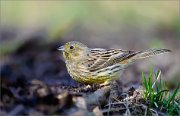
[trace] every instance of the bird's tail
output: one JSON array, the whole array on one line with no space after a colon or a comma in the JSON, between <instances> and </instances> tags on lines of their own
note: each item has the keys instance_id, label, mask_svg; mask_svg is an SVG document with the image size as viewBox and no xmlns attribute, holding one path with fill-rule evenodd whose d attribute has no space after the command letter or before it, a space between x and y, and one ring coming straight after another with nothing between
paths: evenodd
<instances>
[{"instance_id":1,"label":"bird's tail","mask_svg":"<svg viewBox=\"0 0 180 116\"><path fill-rule=\"evenodd\" d=\"M148 49L150 50L140 51L135 54L137 55L135 55L130 59L133 61L138 60L136 59L141 59L153 56L164 53L171 52L171 50L165 49Z\"/></svg>"}]
</instances>

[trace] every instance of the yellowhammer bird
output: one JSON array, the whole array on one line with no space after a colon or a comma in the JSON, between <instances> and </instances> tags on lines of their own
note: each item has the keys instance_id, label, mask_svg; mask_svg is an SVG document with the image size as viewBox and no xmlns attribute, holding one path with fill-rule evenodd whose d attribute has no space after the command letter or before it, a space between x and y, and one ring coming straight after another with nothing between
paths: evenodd
<instances>
[{"instance_id":1,"label":"yellowhammer bird","mask_svg":"<svg viewBox=\"0 0 180 116\"><path fill-rule=\"evenodd\" d=\"M79 42L73 41L71 41L60 47L57 49L63 51L63 57L64 57L67 69L71 77L77 81L85 84L89 84L100 83L100 84L108 82L112 80L114 80L118 79L118 75L122 72L122 68L123 69L136 60L139 59L145 58L159 54L167 52L170 52L170 50L164 49L153 49L142 51L129 51L118 49L111 49L93 48L89 48L85 45Z\"/></svg>"}]
</instances>

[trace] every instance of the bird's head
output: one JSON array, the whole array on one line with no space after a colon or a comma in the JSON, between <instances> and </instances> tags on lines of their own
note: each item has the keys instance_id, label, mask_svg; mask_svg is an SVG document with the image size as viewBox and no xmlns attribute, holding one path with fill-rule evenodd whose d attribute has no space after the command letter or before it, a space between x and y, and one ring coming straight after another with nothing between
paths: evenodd
<instances>
[{"instance_id":1,"label":"bird's head","mask_svg":"<svg viewBox=\"0 0 180 116\"><path fill-rule=\"evenodd\" d=\"M88 47L85 45L79 42L74 41L70 41L72 42L69 42L65 44L64 45L59 47L58 50L62 51L63 52L63 56L65 60L74 60L72 61L76 60L80 60L85 56L86 56L88 51Z\"/></svg>"}]
</instances>

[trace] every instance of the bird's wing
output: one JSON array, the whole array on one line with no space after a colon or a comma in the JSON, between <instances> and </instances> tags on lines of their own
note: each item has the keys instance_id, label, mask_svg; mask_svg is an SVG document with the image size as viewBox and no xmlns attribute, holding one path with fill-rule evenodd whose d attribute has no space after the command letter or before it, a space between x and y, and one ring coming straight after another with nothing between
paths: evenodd
<instances>
[{"instance_id":1,"label":"bird's wing","mask_svg":"<svg viewBox=\"0 0 180 116\"><path fill-rule=\"evenodd\" d=\"M127 51L119 49L112 49L108 50L104 49L91 49L89 54L88 55L88 59L86 61L88 71L92 72L97 71L101 69L107 69L107 67L111 67L112 69L113 65L116 67L118 63L119 65L119 66L123 68L123 67L128 65L130 63L135 61L136 60L152 56L163 53L170 52L170 50L164 49L154 49L142 51L136 51L138 52L131 51Z\"/></svg>"},{"instance_id":2,"label":"bird's wing","mask_svg":"<svg viewBox=\"0 0 180 116\"><path fill-rule=\"evenodd\" d=\"M135 56L132 54L136 52L122 50L120 49L111 49L107 50L103 49L91 49L89 55L88 53L88 58L86 64L87 62L88 70L92 72L94 71L98 71L97 70L111 66L115 64L123 62L130 57Z\"/></svg>"}]
</instances>

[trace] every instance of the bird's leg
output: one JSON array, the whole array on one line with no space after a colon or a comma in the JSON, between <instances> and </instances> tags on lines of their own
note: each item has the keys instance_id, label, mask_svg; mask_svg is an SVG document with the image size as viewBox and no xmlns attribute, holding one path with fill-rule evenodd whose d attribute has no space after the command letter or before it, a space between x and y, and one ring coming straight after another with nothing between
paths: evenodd
<instances>
[{"instance_id":1,"label":"bird's leg","mask_svg":"<svg viewBox=\"0 0 180 116\"><path fill-rule=\"evenodd\" d=\"M119 94L122 94L122 88L121 83L120 83L117 81L112 81L110 85L111 85L111 93L110 91L111 96L114 96L112 97L116 98L121 95Z\"/></svg>"},{"instance_id":2,"label":"bird's leg","mask_svg":"<svg viewBox=\"0 0 180 116\"><path fill-rule=\"evenodd\" d=\"M86 85L84 89L86 90L93 91L94 91L100 88L101 87L97 84L93 84L91 85Z\"/></svg>"},{"instance_id":3,"label":"bird's leg","mask_svg":"<svg viewBox=\"0 0 180 116\"><path fill-rule=\"evenodd\" d=\"M118 89L118 83L116 81L112 81L107 84L109 84L111 89L110 88L110 93L108 103L109 105L108 110L110 111L111 110L111 105L113 102L115 97L116 99L119 95L119 91L118 93L119 89L118 91L119 87ZM108 116L109 114L110 112L109 113L108 111Z\"/></svg>"},{"instance_id":4,"label":"bird's leg","mask_svg":"<svg viewBox=\"0 0 180 116\"><path fill-rule=\"evenodd\" d=\"M86 85L84 89L87 90L96 90L105 86L107 86L111 85L112 86L113 85L113 81L105 81L104 83L98 84Z\"/></svg>"},{"instance_id":5,"label":"bird's leg","mask_svg":"<svg viewBox=\"0 0 180 116\"><path fill-rule=\"evenodd\" d=\"M96 90L105 86L109 86L110 84L110 82L105 82L101 84L98 84L86 85L84 89L87 90Z\"/></svg>"},{"instance_id":6,"label":"bird's leg","mask_svg":"<svg viewBox=\"0 0 180 116\"><path fill-rule=\"evenodd\" d=\"M102 87L106 86L111 85L111 82L107 81L103 82L105 83L100 84L100 87Z\"/></svg>"}]
</instances>

